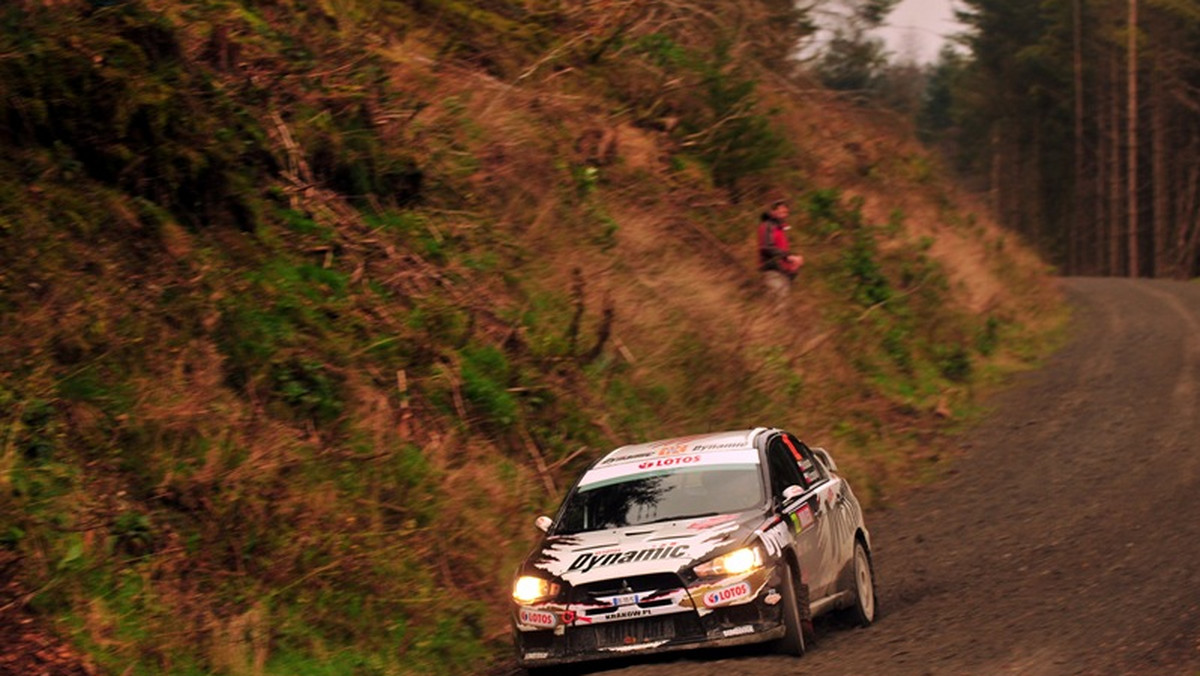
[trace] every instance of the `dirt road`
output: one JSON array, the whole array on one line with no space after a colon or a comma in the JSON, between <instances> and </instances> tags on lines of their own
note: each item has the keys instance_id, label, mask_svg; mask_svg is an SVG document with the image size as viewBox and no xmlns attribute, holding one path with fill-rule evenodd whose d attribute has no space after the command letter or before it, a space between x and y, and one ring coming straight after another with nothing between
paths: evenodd
<instances>
[{"instance_id":1,"label":"dirt road","mask_svg":"<svg viewBox=\"0 0 1200 676\"><path fill-rule=\"evenodd\" d=\"M1045 365L993 399L987 422L959 439L967 452L950 479L914 494L891 510L867 515L875 544L881 615L877 625L863 631L818 620L818 646L801 660L751 654L712 653L595 671L610 676L735 676L756 674L1200 674L1200 285L1143 280L1071 279L1063 282L1075 309L1071 342Z\"/></svg>"}]
</instances>

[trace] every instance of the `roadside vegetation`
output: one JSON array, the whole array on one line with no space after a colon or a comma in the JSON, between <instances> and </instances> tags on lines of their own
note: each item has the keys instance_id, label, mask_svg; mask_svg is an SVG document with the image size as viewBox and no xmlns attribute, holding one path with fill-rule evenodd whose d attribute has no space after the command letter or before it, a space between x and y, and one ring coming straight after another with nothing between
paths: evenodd
<instances>
[{"instance_id":1,"label":"roadside vegetation","mask_svg":"<svg viewBox=\"0 0 1200 676\"><path fill-rule=\"evenodd\" d=\"M954 452L942 433L970 417L979 390L1046 353L1061 313L1046 267L952 185L891 114L866 112L831 95L787 57L812 29L790 2L601 2L602 8L547 1L169 2L22 2L0 8L0 460L0 568L27 592L18 601L48 620L104 674L442 674L482 672L508 659L507 598L513 566L531 542L533 517L551 510L574 475L599 454L621 443L716 429L779 424L833 451L869 507L883 508L913 482L936 476ZM766 303L754 271L754 227L764 202L781 196L792 200L795 243L808 260L787 309Z\"/></svg>"}]
</instances>

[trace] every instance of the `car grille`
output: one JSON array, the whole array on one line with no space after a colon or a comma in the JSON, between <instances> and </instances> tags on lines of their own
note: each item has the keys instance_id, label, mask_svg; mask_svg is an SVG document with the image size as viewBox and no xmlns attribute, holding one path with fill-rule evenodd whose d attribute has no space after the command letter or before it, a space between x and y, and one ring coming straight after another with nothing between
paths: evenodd
<instances>
[{"instance_id":1,"label":"car grille","mask_svg":"<svg viewBox=\"0 0 1200 676\"><path fill-rule=\"evenodd\" d=\"M692 612L681 612L668 615L636 618L611 622L598 621L591 625L576 623L567 635L571 651L590 651L605 648L629 646L690 637L701 638L705 635L698 617ZM605 615L633 608L649 609L675 603L668 595L685 587L678 574L660 573L604 580L576 586L570 592L570 602L591 606L583 614L601 621ZM602 599L633 594L643 598L639 603L620 606L609 606Z\"/></svg>"},{"instance_id":2,"label":"car grille","mask_svg":"<svg viewBox=\"0 0 1200 676\"><path fill-rule=\"evenodd\" d=\"M637 594L650 595L656 592L661 592L665 593L679 589L684 586L678 575L671 573L662 573L649 575L633 576L626 578L616 578L580 585L573 588L571 592L571 602L578 603L593 603L599 598L633 593Z\"/></svg>"},{"instance_id":3,"label":"car grille","mask_svg":"<svg viewBox=\"0 0 1200 676\"><path fill-rule=\"evenodd\" d=\"M703 638L705 634L697 617L692 613L678 613L673 615L634 619L588 626L577 626L566 634L571 642L570 649L576 651L587 651L605 648L636 645L680 638Z\"/></svg>"}]
</instances>

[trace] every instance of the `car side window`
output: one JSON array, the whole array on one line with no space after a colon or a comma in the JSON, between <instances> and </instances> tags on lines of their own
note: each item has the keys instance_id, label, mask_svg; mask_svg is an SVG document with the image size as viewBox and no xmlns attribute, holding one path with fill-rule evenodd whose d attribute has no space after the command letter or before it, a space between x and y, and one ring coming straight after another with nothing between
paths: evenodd
<instances>
[{"instance_id":1,"label":"car side window","mask_svg":"<svg viewBox=\"0 0 1200 676\"><path fill-rule=\"evenodd\" d=\"M810 486L800 471L800 467L784 444L782 437L777 437L768 444L767 457L771 478L771 485L772 495L777 498L781 497L784 489L792 485L798 485L806 489Z\"/></svg>"},{"instance_id":2,"label":"car side window","mask_svg":"<svg viewBox=\"0 0 1200 676\"><path fill-rule=\"evenodd\" d=\"M816 459L814 454L808 446L796 439L790 435L786 435L785 442L795 449L795 453L800 469L809 485L815 484L827 478L824 469Z\"/></svg>"}]
</instances>

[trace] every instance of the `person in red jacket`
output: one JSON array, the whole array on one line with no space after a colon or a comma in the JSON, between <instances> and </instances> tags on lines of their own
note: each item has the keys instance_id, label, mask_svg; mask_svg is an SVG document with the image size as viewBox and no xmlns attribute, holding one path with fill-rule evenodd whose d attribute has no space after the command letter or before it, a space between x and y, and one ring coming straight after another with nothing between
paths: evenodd
<instances>
[{"instance_id":1,"label":"person in red jacket","mask_svg":"<svg viewBox=\"0 0 1200 676\"><path fill-rule=\"evenodd\" d=\"M768 290L778 299L786 298L790 291L791 284L804 262L803 257L791 251L786 232L791 227L785 222L790 213L788 205L785 201L779 200L772 203L769 211L763 214L758 230L759 269Z\"/></svg>"}]
</instances>

